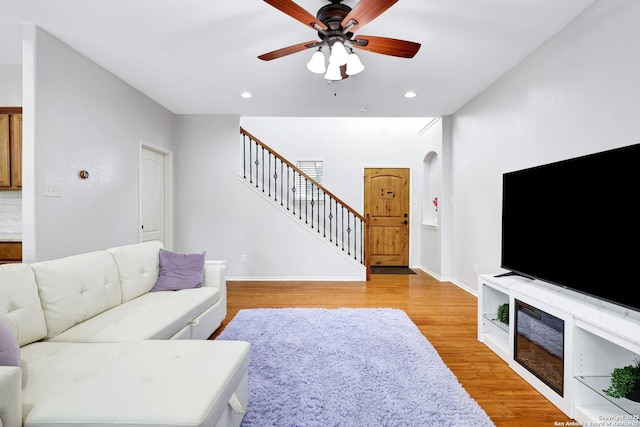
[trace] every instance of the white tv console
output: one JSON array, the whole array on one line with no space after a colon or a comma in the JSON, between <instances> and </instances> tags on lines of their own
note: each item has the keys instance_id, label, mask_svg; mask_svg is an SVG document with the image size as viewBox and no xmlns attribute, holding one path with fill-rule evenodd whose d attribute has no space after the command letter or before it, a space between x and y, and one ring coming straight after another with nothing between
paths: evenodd
<instances>
[{"instance_id":1,"label":"white tv console","mask_svg":"<svg viewBox=\"0 0 640 427\"><path fill-rule=\"evenodd\" d=\"M496 277L492 275L480 275L478 285L478 339L486 345L508 363L511 368L569 417L586 426L640 426L640 404L626 399L617 399L607 396L601 391L610 385L610 374L613 368L632 364L640 355L640 313L576 292L540 281L517 276ZM515 303L516 299L564 320L564 389L561 396L514 359L515 319ZM497 321L498 306L509 303L509 325ZM602 278L602 286L607 286L606 278Z\"/></svg>"}]
</instances>

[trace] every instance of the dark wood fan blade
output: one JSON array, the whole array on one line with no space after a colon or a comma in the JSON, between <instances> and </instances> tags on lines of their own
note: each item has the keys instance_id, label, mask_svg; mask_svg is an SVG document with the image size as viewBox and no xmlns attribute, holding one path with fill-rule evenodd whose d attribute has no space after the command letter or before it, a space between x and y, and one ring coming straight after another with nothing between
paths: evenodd
<instances>
[{"instance_id":1,"label":"dark wood fan blade","mask_svg":"<svg viewBox=\"0 0 640 427\"><path fill-rule=\"evenodd\" d=\"M360 0L356 5L343 20L341 24L343 28L348 28L348 31L354 32L380 15L399 0ZM352 20L356 22L355 26L347 27Z\"/></svg>"},{"instance_id":2,"label":"dark wood fan blade","mask_svg":"<svg viewBox=\"0 0 640 427\"><path fill-rule=\"evenodd\" d=\"M291 0L263 0L267 3L302 23L312 28L317 29L315 24L324 30L327 30L326 25L320 21L314 16L308 12L303 8Z\"/></svg>"},{"instance_id":3,"label":"dark wood fan blade","mask_svg":"<svg viewBox=\"0 0 640 427\"><path fill-rule=\"evenodd\" d=\"M373 36L366 36L356 36L351 42L353 47L356 48L369 51L380 54L406 58L413 58L420 48L422 44L418 43L390 38Z\"/></svg>"},{"instance_id":4,"label":"dark wood fan blade","mask_svg":"<svg viewBox=\"0 0 640 427\"><path fill-rule=\"evenodd\" d=\"M275 59L295 53L305 50L310 48L317 47L318 42L313 40L307 42L301 43L283 48L258 56L258 58L265 61L269 61Z\"/></svg>"}]
</instances>

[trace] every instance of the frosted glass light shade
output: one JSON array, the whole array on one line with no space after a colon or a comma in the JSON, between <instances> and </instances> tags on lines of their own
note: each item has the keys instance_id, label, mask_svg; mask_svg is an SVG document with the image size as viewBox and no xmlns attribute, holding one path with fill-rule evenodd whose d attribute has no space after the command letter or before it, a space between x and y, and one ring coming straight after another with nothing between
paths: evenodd
<instances>
[{"instance_id":1,"label":"frosted glass light shade","mask_svg":"<svg viewBox=\"0 0 640 427\"><path fill-rule=\"evenodd\" d=\"M342 75L340 70L340 66L332 62L330 62L325 75L324 78L328 80L334 80L332 81L342 80Z\"/></svg>"},{"instance_id":2,"label":"frosted glass light shade","mask_svg":"<svg viewBox=\"0 0 640 427\"><path fill-rule=\"evenodd\" d=\"M346 73L348 75L354 75L359 73L364 70L364 66L361 62L356 54L352 52L348 56L346 66L347 64Z\"/></svg>"},{"instance_id":3,"label":"frosted glass light shade","mask_svg":"<svg viewBox=\"0 0 640 427\"><path fill-rule=\"evenodd\" d=\"M325 63L325 59L323 53L319 50L312 55L310 60L307 64L307 68L312 72L318 74L323 74L326 70Z\"/></svg>"},{"instance_id":4,"label":"frosted glass light shade","mask_svg":"<svg viewBox=\"0 0 640 427\"><path fill-rule=\"evenodd\" d=\"M334 63L339 66L345 65L347 62L348 55L346 50L342 42L336 40L331 47L331 54L329 60L330 63Z\"/></svg>"}]
</instances>

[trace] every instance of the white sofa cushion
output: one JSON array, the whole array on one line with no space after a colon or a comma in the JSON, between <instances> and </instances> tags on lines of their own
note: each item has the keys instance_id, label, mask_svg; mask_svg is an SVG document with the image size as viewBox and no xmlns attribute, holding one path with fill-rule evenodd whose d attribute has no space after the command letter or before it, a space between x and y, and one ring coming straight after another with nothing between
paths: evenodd
<instances>
[{"instance_id":1,"label":"white sofa cushion","mask_svg":"<svg viewBox=\"0 0 640 427\"><path fill-rule=\"evenodd\" d=\"M33 272L28 264L7 264L0 266L0 319L14 335L21 346L43 339L48 334L44 314L38 294L38 290Z\"/></svg>"},{"instance_id":2,"label":"white sofa cushion","mask_svg":"<svg viewBox=\"0 0 640 427\"><path fill-rule=\"evenodd\" d=\"M107 250L113 256L119 272L122 291L122 302L126 302L131 300L150 291L158 279L159 269L159 250L164 247L160 241L150 241L141 243L111 248Z\"/></svg>"},{"instance_id":3,"label":"white sofa cushion","mask_svg":"<svg viewBox=\"0 0 640 427\"><path fill-rule=\"evenodd\" d=\"M31 264L38 284L39 293L47 324L48 333L46 338L52 338L65 330L94 316L120 304L122 300L121 288L117 269L113 257L106 251L97 251L49 261L39 262Z\"/></svg>"},{"instance_id":4,"label":"white sofa cushion","mask_svg":"<svg viewBox=\"0 0 640 427\"><path fill-rule=\"evenodd\" d=\"M0 366L0 427L5 426L21 426L22 422L21 393L21 378L22 372L19 367Z\"/></svg>"},{"instance_id":5,"label":"white sofa cushion","mask_svg":"<svg viewBox=\"0 0 640 427\"><path fill-rule=\"evenodd\" d=\"M235 341L146 341L131 343L107 343L95 344L73 343L34 343L23 350L23 361L29 365L23 395L24 426L32 427L67 426L213 426L226 409L241 381L246 378L249 359L249 343Z\"/></svg>"},{"instance_id":6,"label":"white sofa cushion","mask_svg":"<svg viewBox=\"0 0 640 427\"><path fill-rule=\"evenodd\" d=\"M51 341L64 342L113 342L136 341L148 339L169 339L221 298L221 289L208 287L201 288L147 293L74 326L52 338Z\"/></svg>"}]
</instances>

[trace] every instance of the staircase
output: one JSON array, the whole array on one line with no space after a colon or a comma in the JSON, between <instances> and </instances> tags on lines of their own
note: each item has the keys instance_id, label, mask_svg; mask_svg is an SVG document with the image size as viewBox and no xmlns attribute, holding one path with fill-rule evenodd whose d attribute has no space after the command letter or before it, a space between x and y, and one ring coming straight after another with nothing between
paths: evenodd
<instances>
[{"instance_id":1,"label":"staircase","mask_svg":"<svg viewBox=\"0 0 640 427\"><path fill-rule=\"evenodd\" d=\"M303 223L309 231L318 234L335 248L366 267L366 279L370 280L370 267L368 251L369 220L341 200L294 165L241 127L242 141L242 177L254 188L268 198L285 213Z\"/></svg>"}]
</instances>

